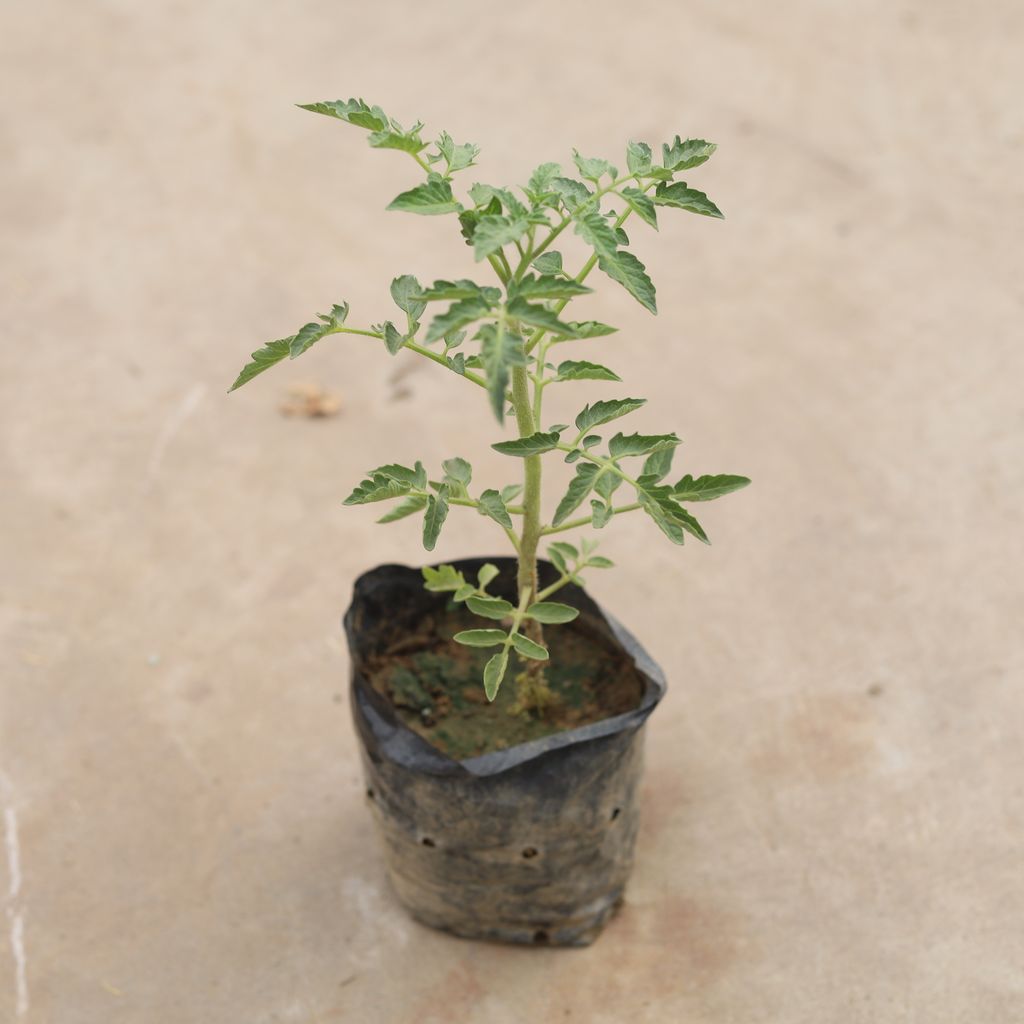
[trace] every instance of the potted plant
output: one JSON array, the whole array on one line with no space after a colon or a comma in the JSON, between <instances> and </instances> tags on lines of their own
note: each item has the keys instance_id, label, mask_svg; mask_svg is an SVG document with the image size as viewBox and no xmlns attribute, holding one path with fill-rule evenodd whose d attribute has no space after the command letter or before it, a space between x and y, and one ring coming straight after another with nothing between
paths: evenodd
<instances>
[{"instance_id":1,"label":"potted plant","mask_svg":"<svg viewBox=\"0 0 1024 1024\"><path fill-rule=\"evenodd\" d=\"M329 335L352 334L375 340L390 355L409 350L463 379L467 399L482 391L499 426L512 418L516 434L491 446L509 459L514 482L480 488L468 461L455 455L431 473L420 462L387 464L371 470L346 499L346 505L389 502L382 524L420 517L425 550L431 551L453 508L488 517L503 534L509 555L413 569L386 564L359 578L345 622L352 663L352 711L362 747L368 798L383 835L389 874L399 897L418 919L461 935L521 942L581 945L593 940L621 900L635 843L643 724L665 690L661 672L629 633L590 599L583 588L587 573L612 567L591 535L570 543L574 530L602 531L617 517L639 511L675 544L708 538L689 506L725 495L750 483L742 475L688 475L669 481L677 434L623 433L615 422L644 405L644 398L602 398L583 405L572 425L544 422L544 394L551 385L621 381L613 370L585 358L560 358L569 343L614 333L605 323L567 319L568 304L592 290L585 284L595 267L655 314L655 289L623 228L631 216L656 229L661 208L721 218L717 205L678 177L708 160L716 146L695 138L663 145L659 163L646 143L629 142L624 174L606 160L573 154L575 173L543 162L519 190L476 183L459 199L454 179L475 165L478 148L442 133L428 143L419 122L407 129L376 107L355 99L304 106L367 131L370 146L404 152L424 177L393 200L387 209L454 219L489 280L439 279L428 287L408 273L390 283L398 315L374 325L351 326L347 302L255 352L232 386L233 391L284 358L295 359ZM575 466L571 482L549 512L542 501L542 462L555 457ZM555 243L571 230L593 251L579 270L568 270Z\"/></svg>"}]
</instances>

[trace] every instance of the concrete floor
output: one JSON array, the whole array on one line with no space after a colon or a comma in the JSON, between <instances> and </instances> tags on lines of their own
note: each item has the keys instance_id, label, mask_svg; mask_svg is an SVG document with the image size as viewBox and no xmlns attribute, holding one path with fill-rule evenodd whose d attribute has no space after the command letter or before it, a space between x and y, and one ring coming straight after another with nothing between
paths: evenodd
<instances>
[{"instance_id":1,"label":"concrete floor","mask_svg":"<svg viewBox=\"0 0 1024 1024\"><path fill-rule=\"evenodd\" d=\"M2 390L2 782L7 868L0 867L0 1020L34 1024L334 1022L492 1024L528 1021L869 1023L1024 1022L1024 788L1022 669L1024 446L1021 261L1024 232L1024 8L1018 3L882 3L522 3L498 15L475 3L35 2L0 14ZM650 723L643 829L628 905L597 945L585 951L522 950L462 943L409 922L387 889L362 792L345 696L346 658L338 625L355 574L379 561L424 561L413 526L375 527L373 510L339 507L361 470L385 461L470 456L480 479L505 482L490 412L459 381L410 356L391 361L367 341L335 339L228 399L224 392L249 351L343 298L362 324L388 315L387 282L401 271L429 279L473 272L469 252L435 220L384 213L386 202L417 178L401 154L370 151L358 132L290 105L354 94L483 146L479 178L505 182L571 150L619 157L625 139L704 134L721 149L693 178L726 210L726 222L666 214L661 232L632 231L660 291L658 320L611 286L587 310L623 328L587 351L621 369L629 392L651 397L633 429L679 430L687 470L748 473L756 485L705 512L714 547L675 549L646 521L628 516L607 532L606 552L627 567L594 580L594 594L632 627L666 668L672 691ZM501 550L486 520L452 514L438 557ZM342 414L323 421L280 415L290 385L306 382L340 395ZM553 406L573 414L586 385Z\"/></svg>"}]
</instances>

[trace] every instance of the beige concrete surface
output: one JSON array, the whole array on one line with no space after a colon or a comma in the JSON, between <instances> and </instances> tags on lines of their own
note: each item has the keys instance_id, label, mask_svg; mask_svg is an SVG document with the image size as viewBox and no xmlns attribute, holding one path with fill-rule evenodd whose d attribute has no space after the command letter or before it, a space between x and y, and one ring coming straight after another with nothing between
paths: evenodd
<instances>
[{"instance_id":1,"label":"beige concrete surface","mask_svg":"<svg viewBox=\"0 0 1024 1024\"><path fill-rule=\"evenodd\" d=\"M1022 316L1024 10L1019 3L889 2L397 4L35 0L0 13L0 303L2 777L6 866L0 866L0 1020L14 1024L586 1023L985 1024L1024 1021L1024 826ZM570 952L508 949L456 941L409 922L388 893L363 799L345 695L346 659L338 624L354 575L381 560L424 561L414 526L375 527L373 511L339 507L361 470L390 459L472 457L480 479L503 482L508 462L486 452L496 428L475 392L410 355L393 362L368 341L335 339L228 399L224 391L249 351L343 298L363 324L387 316L390 277L472 273L469 251L437 221L383 212L417 172L400 154L370 151L359 132L290 106L354 94L483 146L479 179L502 183L571 150L619 157L626 139L703 135L721 144L714 161L691 175L727 212L723 223L666 212L661 233L632 229L660 292L657 320L612 286L586 308L623 329L587 349L623 372L624 391L651 397L635 428L680 431L686 469L750 474L754 487L706 510L714 546L673 549L649 523L628 516L607 532L606 552L628 567L594 580L595 594L638 633L668 672L672 691L651 722L643 831L627 907L594 948ZM277 406L303 381L340 394L344 410L334 419L283 418ZM486 520L452 514L439 557L501 550ZM552 406L571 415L587 392L583 384Z\"/></svg>"}]
</instances>

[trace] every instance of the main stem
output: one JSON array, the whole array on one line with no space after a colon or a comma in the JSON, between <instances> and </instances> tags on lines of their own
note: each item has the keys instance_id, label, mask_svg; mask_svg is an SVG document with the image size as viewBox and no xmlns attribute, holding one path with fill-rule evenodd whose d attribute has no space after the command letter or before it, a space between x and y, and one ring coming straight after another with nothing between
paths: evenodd
<instances>
[{"instance_id":1,"label":"main stem","mask_svg":"<svg viewBox=\"0 0 1024 1024\"><path fill-rule=\"evenodd\" d=\"M536 595L538 588L537 563L537 548L541 533L541 456L534 455L524 458L524 482L522 530L519 543L517 584L520 598L525 594ZM537 431L530 398L528 373L526 367L517 367L512 369L512 402L520 437L528 437Z\"/></svg>"}]
</instances>

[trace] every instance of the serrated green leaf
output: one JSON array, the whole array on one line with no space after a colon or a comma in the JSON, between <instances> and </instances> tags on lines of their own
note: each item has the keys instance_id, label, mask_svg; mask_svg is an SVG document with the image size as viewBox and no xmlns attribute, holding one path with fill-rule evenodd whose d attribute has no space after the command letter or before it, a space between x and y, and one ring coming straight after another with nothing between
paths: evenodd
<instances>
[{"instance_id":1,"label":"serrated green leaf","mask_svg":"<svg viewBox=\"0 0 1024 1024\"><path fill-rule=\"evenodd\" d=\"M509 217L488 215L480 218L473 234L474 259L480 261L500 250L504 246L520 239L526 232L529 226L525 217L510 219Z\"/></svg>"},{"instance_id":2,"label":"serrated green leaf","mask_svg":"<svg viewBox=\"0 0 1024 1024\"><path fill-rule=\"evenodd\" d=\"M570 324L560 321L555 313L540 304L530 303L519 297L515 297L508 302L506 308L509 315L533 327L548 331L557 336L569 338L573 337L573 328Z\"/></svg>"},{"instance_id":3,"label":"serrated green leaf","mask_svg":"<svg viewBox=\"0 0 1024 1024\"><path fill-rule=\"evenodd\" d=\"M230 388L229 393L237 389L258 375L288 356L293 338L288 337L270 342L253 352L250 357L251 361L245 365Z\"/></svg>"},{"instance_id":4,"label":"serrated green leaf","mask_svg":"<svg viewBox=\"0 0 1024 1024\"><path fill-rule=\"evenodd\" d=\"M555 381L592 380L621 381L620 377L607 367L592 362L573 360L567 360L559 364Z\"/></svg>"},{"instance_id":5,"label":"serrated green leaf","mask_svg":"<svg viewBox=\"0 0 1024 1024\"><path fill-rule=\"evenodd\" d=\"M650 196L638 189L630 187L624 187L620 194L634 212L646 222L656 229L658 228L655 205Z\"/></svg>"},{"instance_id":6,"label":"serrated green leaf","mask_svg":"<svg viewBox=\"0 0 1024 1024\"><path fill-rule=\"evenodd\" d=\"M547 660L549 656L547 648L542 645L535 642L522 634L515 633L511 635L512 644L518 653L524 657L534 660Z\"/></svg>"},{"instance_id":7,"label":"serrated green leaf","mask_svg":"<svg viewBox=\"0 0 1024 1024\"><path fill-rule=\"evenodd\" d=\"M427 504L427 496L417 494L406 497L387 513L376 521L379 524L386 524L403 519L424 509Z\"/></svg>"},{"instance_id":8,"label":"serrated green leaf","mask_svg":"<svg viewBox=\"0 0 1024 1024\"><path fill-rule=\"evenodd\" d=\"M453 638L455 642L468 646L477 647L489 647L503 644L508 636L504 630L496 629L469 629L455 634Z\"/></svg>"},{"instance_id":9,"label":"serrated green leaf","mask_svg":"<svg viewBox=\"0 0 1024 1024\"><path fill-rule=\"evenodd\" d=\"M636 433L629 435L618 433L609 441L609 453L612 459L633 456L645 455L655 452L674 448L681 444L681 440L673 433L664 435L643 435Z\"/></svg>"},{"instance_id":10,"label":"serrated green leaf","mask_svg":"<svg viewBox=\"0 0 1024 1024\"><path fill-rule=\"evenodd\" d=\"M470 596L466 603L470 610L476 615L496 620L500 620L512 615L515 611L515 607L509 602L501 598L491 597Z\"/></svg>"},{"instance_id":11,"label":"serrated green leaf","mask_svg":"<svg viewBox=\"0 0 1024 1024\"><path fill-rule=\"evenodd\" d=\"M675 447L669 447L651 453L644 463L641 471L643 476L649 476L654 478L655 482L661 481L670 471L675 451Z\"/></svg>"},{"instance_id":12,"label":"serrated green leaf","mask_svg":"<svg viewBox=\"0 0 1024 1024\"><path fill-rule=\"evenodd\" d=\"M461 204L455 201L450 184L443 179L435 178L402 193L389 204L387 209L409 212L424 215L439 215L458 211L462 209Z\"/></svg>"},{"instance_id":13,"label":"serrated green leaf","mask_svg":"<svg viewBox=\"0 0 1024 1024\"><path fill-rule=\"evenodd\" d=\"M444 564L435 568L427 566L422 568L425 589L432 592L443 592L456 591L467 585L462 573L449 564Z\"/></svg>"},{"instance_id":14,"label":"serrated green leaf","mask_svg":"<svg viewBox=\"0 0 1024 1024\"><path fill-rule=\"evenodd\" d=\"M649 145L643 142L636 142L630 141L627 145L627 167L632 175L644 175L651 169L652 161L652 153Z\"/></svg>"},{"instance_id":15,"label":"serrated green leaf","mask_svg":"<svg viewBox=\"0 0 1024 1024\"><path fill-rule=\"evenodd\" d=\"M450 174L467 168L473 165L476 158L479 153L479 147L472 144L455 144L447 132L442 131L436 143L440 156L445 159Z\"/></svg>"},{"instance_id":16,"label":"serrated green leaf","mask_svg":"<svg viewBox=\"0 0 1024 1024\"><path fill-rule=\"evenodd\" d=\"M391 321L387 321L383 326L384 343L387 350L392 356L396 355L404 345L407 339L400 333Z\"/></svg>"},{"instance_id":17,"label":"serrated green leaf","mask_svg":"<svg viewBox=\"0 0 1024 1024\"><path fill-rule=\"evenodd\" d=\"M496 200L507 214L514 219L525 217L528 212L520 201L507 189L479 183L475 183L469 190L471 198L478 207L485 207L484 213L491 213L490 205Z\"/></svg>"},{"instance_id":18,"label":"serrated green leaf","mask_svg":"<svg viewBox=\"0 0 1024 1024\"><path fill-rule=\"evenodd\" d=\"M501 296L500 289L490 286L481 286L468 279L460 279L454 282L445 280L436 280L431 287L422 291L416 298L425 302L436 301L475 299L490 305L500 300Z\"/></svg>"},{"instance_id":19,"label":"serrated green leaf","mask_svg":"<svg viewBox=\"0 0 1024 1024\"><path fill-rule=\"evenodd\" d=\"M329 101L297 105L302 109L334 117L356 126L373 131L380 131L389 127L389 119L379 106L370 107L361 99L353 99L346 101Z\"/></svg>"},{"instance_id":20,"label":"serrated green leaf","mask_svg":"<svg viewBox=\"0 0 1024 1024\"><path fill-rule=\"evenodd\" d=\"M391 126L382 130L373 132L368 137L368 142L372 148L393 149L416 155L427 146L418 133L423 126L419 121L408 131L402 129L393 122Z\"/></svg>"},{"instance_id":21,"label":"serrated green leaf","mask_svg":"<svg viewBox=\"0 0 1024 1024\"><path fill-rule=\"evenodd\" d=\"M486 375L492 409L500 424L504 422L506 393L508 389L511 368L527 365L522 337L506 330L500 329L495 324L486 324L480 331L482 342L481 354Z\"/></svg>"},{"instance_id":22,"label":"serrated green leaf","mask_svg":"<svg viewBox=\"0 0 1024 1024\"><path fill-rule=\"evenodd\" d=\"M526 616L544 624L560 624L575 620L579 614L579 610L569 605L557 602L545 602L532 603L525 612Z\"/></svg>"},{"instance_id":23,"label":"serrated green leaf","mask_svg":"<svg viewBox=\"0 0 1024 1024\"><path fill-rule=\"evenodd\" d=\"M552 526L558 526L567 519L569 515L579 507L593 488L596 477L599 471L597 466L590 462L583 462L576 467L576 474L570 483L565 494L557 506L552 522Z\"/></svg>"},{"instance_id":24,"label":"serrated green leaf","mask_svg":"<svg viewBox=\"0 0 1024 1024\"><path fill-rule=\"evenodd\" d=\"M674 498L679 501L695 502L712 500L750 485L750 479L743 476L731 475L704 475L696 479L687 473L672 489Z\"/></svg>"},{"instance_id":25,"label":"serrated green leaf","mask_svg":"<svg viewBox=\"0 0 1024 1024\"><path fill-rule=\"evenodd\" d=\"M646 404L646 399L625 398L625 399L601 401L585 406L575 420L575 425L579 431L588 431L593 427L606 423L632 412Z\"/></svg>"},{"instance_id":26,"label":"serrated green leaf","mask_svg":"<svg viewBox=\"0 0 1024 1024\"><path fill-rule=\"evenodd\" d=\"M595 529L603 529L611 519L613 513L613 509L611 505L599 500L593 499L591 502L592 516L591 520L592 524Z\"/></svg>"},{"instance_id":27,"label":"serrated green leaf","mask_svg":"<svg viewBox=\"0 0 1024 1024\"><path fill-rule=\"evenodd\" d=\"M593 194L583 183L573 179L562 177L552 178L551 186L558 194L567 210L572 211L585 202L592 198Z\"/></svg>"},{"instance_id":28,"label":"serrated green leaf","mask_svg":"<svg viewBox=\"0 0 1024 1024\"><path fill-rule=\"evenodd\" d=\"M430 344L449 334L467 326L488 315L492 308L481 294L455 302L444 312L435 317L426 332L425 341Z\"/></svg>"},{"instance_id":29,"label":"serrated green leaf","mask_svg":"<svg viewBox=\"0 0 1024 1024\"><path fill-rule=\"evenodd\" d=\"M289 352L289 358L294 359L301 355L317 342L323 338L330 329L329 325L318 322L311 322L303 325L291 340Z\"/></svg>"},{"instance_id":30,"label":"serrated green leaf","mask_svg":"<svg viewBox=\"0 0 1024 1024\"><path fill-rule=\"evenodd\" d=\"M561 175L561 168L559 164L551 162L542 163L531 175L526 188L536 197L546 194L552 190L552 181Z\"/></svg>"},{"instance_id":31,"label":"serrated green leaf","mask_svg":"<svg viewBox=\"0 0 1024 1024\"><path fill-rule=\"evenodd\" d=\"M618 245L614 230L604 214L595 209L590 209L578 215L575 224L575 231L589 245L593 248L598 257L614 258L617 252Z\"/></svg>"},{"instance_id":32,"label":"serrated green leaf","mask_svg":"<svg viewBox=\"0 0 1024 1024\"><path fill-rule=\"evenodd\" d=\"M492 444L492 448L502 454L526 458L530 456L542 454L556 448L559 442L559 434L555 432L536 432L532 435Z\"/></svg>"},{"instance_id":33,"label":"serrated green leaf","mask_svg":"<svg viewBox=\"0 0 1024 1024\"><path fill-rule=\"evenodd\" d=\"M478 512L492 519L507 529L512 529L513 524L505 503L498 491L490 488L481 493L479 499Z\"/></svg>"},{"instance_id":34,"label":"serrated green leaf","mask_svg":"<svg viewBox=\"0 0 1024 1024\"><path fill-rule=\"evenodd\" d=\"M494 701L507 669L508 661L508 650L506 649L491 657L485 666L483 678L485 695L489 701Z\"/></svg>"},{"instance_id":35,"label":"serrated green leaf","mask_svg":"<svg viewBox=\"0 0 1024 1024\"><path fill-rule=\"evenodd\" d=\"M469 462L459 457L452 458L441 463L447 477L463 487L467 487L471 481L472 477L472 468Z\"/></svg>"},{"instance_id":36,"label":"serrated green leaf","mask_svg":"<svg viewBox=\"0 0 1024 1024\"><path fill-rule=\"evenodd\" d=\"M412 487L419 490L424 490L427 485L427 476L421 461L416 461L412 469L399 464L387 464L371 470L368 476L382 475L389 478L408 483Z\"/></svg>"},{"instance_id":37,"label":"serrated green leaf","mask_svg":"<svg viewBox=\"0 0 1024 1024\"><path fill-rule=\"evenodd\" d=\"M426 303L422 297L423 289L421 285L413 275L401 275L392 281L390 287L390 293L397 306L406 313L412 321L418 321L425 308Z\"/></svg>"},{"instance_id":38,"label":"serrated green leaf","mask_svg":"<svg viewBox=\"0 0 1024 1024\"><path fill-rule=\"evenodd\" d=\"M411 488L410 483L377 473L370 475L358 484L351 494L343 501L345 505L365 504L407 495Z\"/></svg>"},{"instance_id":39,"label":"serrated green leaf","mask_svg":"<svg viewBox=\"0 0 1024 1024\"><path fill-rule=\"evenodd\" d=\"M583 339L607 336L618 332L618 328L596 321L591 320L582 322L574 321L568 321L574 332L573 337L576 339Z\"/></svg>"},{"instance_id":40,"label":"serrated green leaf","mask_svg":"<svg viewBox=\"0 0 1024 1024\"><path fill-rule=\"evenodd\" d=\"M531 265L543 274L554 274L561 273L563 269L562 256L560 252L554 251L544 253L535 259Z\"/></svg>"},{"instance_id":41,"label":"serrated green leaf","mask_svg":"<svg viewBox=\"0 0 1024 1024\"><path fill-rule=\"evenodd\" d=\"M587 158L580 155L578 151L573 150L573 159L582 177L596 183L603 175L607 174L613 179L617 177L617 169L607 161L599 158Z\"/></svg>"},{"instance_id":42,"label":"serrated green leaf","mask_svg":"<svg viewBox=\"0 0 1024 1024\"><path fill-rule=\"evenodd\" d=\"M513 297L525 300L567 299L580 295L590 293L591 289L572 280L547 274L537 277L531 274L526 274L520 282L511 284L511 293Z\"/></svg>"},{"instance_id":43,"label":"serrated green leaf","mask_svg":"<svg viewBox=\"0 0 1024 1024\"><path fill-rule=\"evenodd\" d=\"M656 295L655 288L647 274L643 263L628 251L620 250L612 257L598 256L598 267L608 276L622 285L638 302L652 313L657 314Z\"/></svg>"},{"instance_id":44,"label":"serrated green leaf","mask_svg":"<svg viewBox=\"0 0 1024 1024\"><path fill-rule=\"evenodd\" d=\"M651 478L642 476L637 479L635 487L638 499L644 508L666 536L676 544L684 544L684 533L690 533L704 543L709 543L707 536L700 524L692 515L677 503L671 487L658 484Z\"/></svg>"},{"instance_id":45,"label":"serrated green leaf","mask_svg":"<svg viewBox=\"0 0 1024 1024\"><path fill-rule=\"evenodd\" d=\"M684 182L676 182L672 184L661 183L657 186L653 199L654 205L678 208L699 214L724 220L724 216L716 205L702 192L688 188Z\"/></svg>"},{"instance_id":46,"label":"serrated green leaf","mask_svg":"<svg viewBox=\"0 0 1024 1024\"><path fill-rule=\"evenodd\" d=\"M434 549L442 527L447 517L448 511L448 488L443 484L434 495L429 495L424 518L423 535L423 547L430 552Z\"/></svg>"},{"instance_id":47,"label":"serrated green leaf","mask_svg":"<svg viewBox=\"0 0 1024 1024\"><path fill-rule=\"evenodd\" d=\"M666 169L675 172L690 169L706 162L717 149L717 145L698 139L688 139L684 142L677 134L671 146L664 143L662 147L663 157L663 164Z\"/></svg>"}]
</instances>

